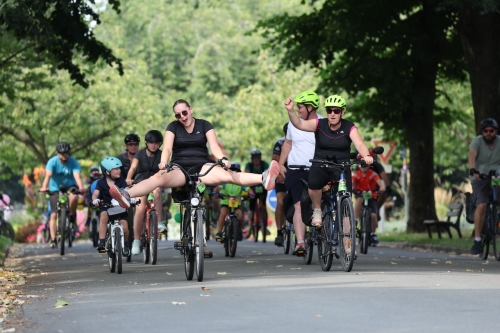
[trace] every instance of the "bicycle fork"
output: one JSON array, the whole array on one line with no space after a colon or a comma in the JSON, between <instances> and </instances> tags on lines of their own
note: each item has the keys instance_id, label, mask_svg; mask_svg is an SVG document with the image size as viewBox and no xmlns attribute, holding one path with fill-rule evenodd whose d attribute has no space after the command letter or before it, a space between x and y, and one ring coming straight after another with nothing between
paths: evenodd
<instances>
[{"instance_id":1,"label":"bicycle fork","mask_svg":"<svg viewBox=\"0 0 500 333\"><path fill-rule=\"evenodd\" d=\"M115 237L115 232L114 232L116 228L119 228L120 232L120 237L121 247L123 250L124 246L124 235L123 228L120 224L115 221L116 222L111 225L110 232L110 236L107 240L106 249L111 249L111 253L116 253L116 249L115 246L116 242ZM111 242L111 247L109 247L109 242Z\"/></svg>"}]
</instances>

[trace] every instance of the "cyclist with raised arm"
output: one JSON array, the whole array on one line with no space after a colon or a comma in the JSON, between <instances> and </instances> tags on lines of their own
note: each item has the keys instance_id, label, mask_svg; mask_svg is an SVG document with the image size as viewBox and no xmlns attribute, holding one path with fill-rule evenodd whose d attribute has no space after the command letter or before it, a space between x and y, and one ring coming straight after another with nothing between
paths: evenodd
<instances>
[{"instance_id":1,"label":"cyclist with raised arm","mask_svg":"<svg viewBox=\"0 0 500 333\"><path fill-rule=\"evenodd\" d=\"M482 121L480 126L482 134L473 139L469 147L469 152L468 161L472 186L472 204L476 207L474 215L474 229L475 239L471 250L471 254L481 254L483 250L481 244L481 235L485 221L487 205L489 198L491 179L481 179L479 174L488 174L492 170L496 170L500 165L500 142L498 134L498 124L496 120L492 118L487 118Z\"/></svg>"},{"instance_id":2,"label":"cyclist with raised arm","mask_svg":"<svg viewBox=\"0 0 500 333\"><path fill-rule=\"evenodd\" d=\"M255 196L251 188L249 187L232 184L225 184L217 186L213 191L212 194L215 195L221 194L227 197L221 197L220 208L220 212L217 225L217 232L214 239L218 242L222 242L222 232L224 225L224 221L226 217L229 212L229 197L236 197L241 198L244 192L248 192L251 197ZM238 217L239 224L238 227L238 234L237 241L243 241L242 230L243 214L240 207L242 201L240 201L238 206L235 210L235 212ZM236 162L232 162L231 165L230 170L234 172L241 172L240 164Z\"/></svg>"},{"instance_id":3,"label":"cyclist with raised arm","mask_svg":"<svg viewBox=\"0 0 500 333\"><path fill-rule=\"evenodd\" d=\"M130 185L139 183L149 178L158 172L161 159L162 151L159 149L163 142L163 136L159 130L149 130L145 136L145 145L147 146L136 153L126 178L126 183ZM132 246L132 254L137 255L141 252L140 247L140 238L143 227L144 219L148 203L146 194L139 198L141 203L136 206L134 218L134 240ZM166 229L166 225L163 219L163 210L159 208L162 207L162 190L160 186L152 190L154 197L154 201L155 207L158 207L157 211L158 219L158 232L163 233Z\"/></svg>"},{"instance_id":4,"label":"cyclist with raised arm","mask_svg":"<svg viewBox=\"0 0 500 333\"><path fill-rule=\"evenodd\" d=\"M56 248L56 229L57 211L56 209L59 196L59 189L60 185L64 185L70 191L69 198L69 202L70 212L69 221L74 224L76 231L76 213L78 202L78 194L71 193L77 191L83 194L84 190L81 178L81 168L77 160L70 156L71 148L67 142L59 142L56 147L57 155L49 159L46 165L45 177L42 185L39 191L43 192L48 190L55 193L51 194L49 199L52 210L50 216L50 233L51 237L50 248Z\"/></svg>"},{"instance_id":5,"label":"cyclist with raised arm","mask_svg":"<svg viewBox=\"0 0 500 333\"><path fill-rule=\"evenodd\" d=\"M111 205L112 198L109 193L110 186L114 185L123 187L127 185L125 181L121 176L121 171L122 163L117 157L106 157L101 162L101 167L104 177L97 181L96 187L92 194L92 204L97 207L103 202L109 205ZM105 252L106 235L107 225L109 218L107 211L110 207L100 207L99 218L99 240L97 248L97 251L101 253ZM127 222L128 213L126 211L119 215L120 223L122 226L124 234L124 246L122 252L122 256L128 256L129 252L128 235L129 232Z\"/></svg>"},{"instance_id":6,"label":"cyclist with raised arm","mask_svg":"<svg viewBox=\"0 0 500 333\"><path fill-rule=\"evenodd\" d=\"M277 229L277 236L275 239L275 245L280 247L283 246L283 239L282 230L284 218L284 199L286 192L286 188L284 182L284 176L280 174L277 179L275 189L277 199L275 213L275 218ZM282 150L283 144L286 138L288 123L284 123L283 130L285 136L277 140L273 148L273 152L272 159L279 162L280 157Z\"/></svg>"},{"instance_id":7,"label":"cyclist with raised arm","mask_svg":"<svg viewBox=\"0 0 500 333\"><path fill-rule=\"evenodd\" d=\"M135 156L138 151L140 141L140 137L135 133L131 133L126 135L124 139L125 147L125 152L124 152L116 157L121 161L122 165L121 175L125 178L127 175L132 163Z\"/></svg>"},{"instance_id":8,"label":"cyclist with raised arm","mask_svg":"<svg viewBox=\"0 0 500 333\"><path fill-rule=\"evenodd\" d=\"M257 148L253 148L250 153L251 158L250 162L246 163L244 170L245 173L261 174L270 166L267 162L262 160L262 155L261 151ZM265 206L266 205L267 191L259 185L252 187L256 197L249 199L249 206L248 219L249 223L252 221L256 206L258 201ZM267 223L267 221L262 221L262 223ZM268 229L265 230L269 233Z\"/></svg>"},{"instance_id":9,"label":"cyclist with raised arm","mask_svg":"<svg viewBox=\"0 0 500 333\"><path fill-rule=\"evenodd\" d=\"M376 234L378 209L377 202L377 184L380 192L385 192L385 186L384 182L375 171L371 170L369 166L365 164L362 164L359 170L353 173L352 178L353 186L356 200L354 214L357 221L360 216L363 203L362 192L372 192L372 198L367 201L371 211L370 218L371 216L371 232L370 236L372 245L378 245L379 241Z\"/></svg>"},{"instance_id":10,"label":"cyclist with raised arm","mask_svg":"<svg viewBox=\"0 0 500 333\"><path fill-rule=\"evenodd\" d=\"M313 158L316 140L314 134L302 131L296 128L293 123L288 123L288 128L279 161L281 174L285 177L285 186L292 199L294 206L293 224L297 239L297 244L292 254L302 256L306 253L305 244L306 225L303 223L300 200L304 189L302 183L301 178L308 182L309 176L309 170L291 169L285 166L286 162L289 165L301 165L310 167L311 163L309 160ZM319 97L314 91L304 91L297 96L294 100L297 105L297 118L311 121L324 118L316 113L319 106Z\"/></svg>"},{"instance_id":11,"label":"cyclist with raised arm","mask_svg":"<svg viewBox=\"0 0 500 333\"><path fill-rule=\"evenodd\" d=\"M321 119L302 119L294 113L294 101L289 97L285 100L285 104L291 123L300 130L308 132L314 132L316 141L314 153L314 159L329 160L335 161L338 163L350 161L350 151L352 143L368 165L373 164L373 159L356 126L347 119L343 119L346 109L346 103L344 98L338 95L331 95L325 101L325 105L327 118ZM312 164L310 172L308 188L313 207L313 214L311 224L318 227L322 225L322 214L321 207L322 189L330 181L332 170L328 170ZM345 176L346 180L347 190L352 193L352 175L348 171ZM346 225L343 227L350 227Z\"/></svg>"},{"instance_id":12,"label":"cyclist with raised arm","mask_svg":"<svg viewBox=\"0 0 500 333\"><path fill-rule=\"evenodd\" d=\"M162 171L166 168L168 161L178 164L192 174L198 173L202 174L214 165L208 158L207 142L216 160L220 160L229 168L231 164L224 156L218 143L215 131L211 123L205 120L193 117L193 110L187 101L180 99L173 104L173 112L176 119L167 126L164 138L164 146L159 167ZM161 171L129 189L120 189L114 185L110 190L111 195L125 208L129 207L129 198L145 195L157 187L164 187L175 188L184 186L186 182L186 177L180 169L175 167L167 172ZM207 174L198 180L209 186L215 186L227 183L231 183L243 186L250 186L262 183L266 191L274 188L276 178L279 173L279 165L273 160L268 170L264 171L262 175L257 174L239 173L230 172L219 166L215 167Z\"/></svg>"}]
</instances>

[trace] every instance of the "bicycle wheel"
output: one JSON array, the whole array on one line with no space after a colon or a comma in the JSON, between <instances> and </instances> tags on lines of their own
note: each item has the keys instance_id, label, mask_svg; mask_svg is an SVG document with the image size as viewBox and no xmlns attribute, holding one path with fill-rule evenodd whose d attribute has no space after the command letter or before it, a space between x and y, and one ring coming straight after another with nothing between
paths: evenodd
<instances>
[{"instance_id":1,"label":"bicycle wheel","mask_svg":"<svg viewBox=\"0 0 500 333\"><path fill-rule=\"evenodd\" d=\"M234 215L231 219L228 235L227 234L229 248L229 252L231 257L235 257L236 253L237 246L238 220Z\"/></svg>"},{"instance_id":2,"label":"bicycle wheel","mask_svg":"<svg viewBox=\"0 0 500 333\"><path fill-rule=\"evenodd\" d=\"M489 250L489 246L491 242L490 232L488 224L489 224L488 220L488 216L485 222L483 228L481 236L481 244L482 252L479 256L484 260L488 259Z\"/></svg>"},{"instance_id":3,"label":"bicycle wheel","mask_svg":"<svg viewBox=\"0 0 500 333\"><path fill-rule=\"evenodd\" d=\"M120 274L122 273L122 239L121 232L120 228L116 228L114 229L115 249L115 254L117 270L117 273Z\"/></svg>"},{"instance_id":4,"label":"bicycle wheel","mask_svg":"<svg viewBox=\"0 0 500 333\"><path fill-rule=\"evenodd\" d=\"M157 240L158 242L157 233L157 226L158 228L157 219L157 215L156 211L151 211L150 214L150 224L149 228L150 232L150 237L149 241L150 249L150 256L151 256L150 260L152 265L155 265L157 260Z\"/></svg>"},{"instance_id":5,"label":"bicycle wheel","mask_svg":"<svg viewBox=\"0 0 500 333\"><path fill-rule=\"evenodd\" d=\"M353 212L352 201L348 198L344 198L341 202L341 207L339 219L339 231L340 237L339 241L340 249L340 258L343 268L345 272L350 272L353 266L353 262L355 258L355 244L356 240L355 235L355 222Z\"/></svg>"},{"instance_id":6,"label":"bicycle wheel","mask_svg":"<svg viewBox=\"0 0 500 333\"><path fill-rule=\"evenodd\" d=\"M208 209L206 211L205 231L206 239L207 241L210 240L210 233L211 221L212 217L211 215L211 211L212 210Z\"/></svg>"},{"instance_id":7,"label":"bicycle wheel","mask_svg":"<svg viewBox=\"0 0 500 333\"><path fill-rule=\"evenodd\" d=\"M261 205L260 208L260 219L262 234L262 242L265 243L266 243L267 231L267 213L265 205Z\"/></svg>"},{"instance_id":8,"label":"bicycle wheel","mask_svg":"<svg viewBox=\"0 0 500 333\"><path fill-rule=\"evenodd\" d=\"M2 226L1 234L6 237L10 239L11 241L11 243L14 239L15 234L14 230L12 226L9 222L5 221L3 221Z\"/></svg>"},{"instance_id":9,"label":"bicycle wheel","mask_svg":"<svg viewBox=\"0 0 500 333\"><path fill-rule=\"evenodd\" d=\"M259 214L260 214L259 210L255 210L253 216L252 227L252 231L254 238L254 242L258 242L259 226L260 222L260 218Z\"/></svg>"},{"instance_id":10,"label":"bicycle wheel","mask_svg":"<svg viewBox=\"0 0 500 333\"><path fill-rule=\"evenodd\" d=\"M131 250L134 238L134 230L133 226L135 210L135 207L129 207L128 212L127 222L129 234L128 233L128 238L129 254L126 260L127 262L131 262L132 252Z\"/></svg>"},{"instance_id":11,"label":"bicycle wheel","mask_svg":"<svg viewBox=\"0 0 500 333\"><path fill-rule=\"evenodd\" d=\"M498 207L495 207L494 212L492 216L492 236L493 250L495 258L496 261L500 261L500 206L496 206Z\"/></svg>"},{"instance_id":12,"label":"bicycle wheel","mask_svg":"<svg viewBox=\"0 0 500 333\"><path fill-rule=\"evenodd\" d=\"M331 268L333 260L332 239L332 230L333 222L330 210L327 204L323 204L323 210L322 208L323 217L323 221L321 230L319 235L319 239L317 243L318 255L319 262L321 267L323 271L329 271Z\"/></svg>"},{"instance_id":13,"label":"bicycle wheel","mask_svg":"<svg viewBox=\"0 0 500 333\"><path fill-rule=\"evenodd\" d=\"M51 239L50 233L50 229L49 224L51 222L47 222L44 227L44 228L42 232L43 238L45 243L49 243Z\"/></svg>"},{"instance_id":14,"label":"bicycle wheel","mask_svg":"<svg viewBox=\"0 0 500 333\"><path fill-rule=\"evenodd\" d=\"M314 244L312 240L312 232L316 232L313 230L311 231L306 231L305 238L306 255L302 258L305 258L303 259L306 265L310 265L312 261L313 254Z\"/></svg>"},{"instance_id":15,"label":"bicycle wheel","mask_svg":"<svg viewBox=\"0 0 500 333\"><path fill-rule=\"evenodd\" d=\"M230 253L229 239L230 229L230 221L226 220L224 223L224 228L223 233L224 241L225 257L229 257Z\"/></svg>"},{"instance_id":16,"label":"bicycle wheel","mask_svg":"<svg viewBox=\"0 0 500 333\"><path fill-rule=\"evenodd\" d=\"M66 210L64 208L60 210L59 221L60 240L59 244L60 246L60 255L64 255L65 253L65 246L66 226L66 222L67 218L66 214Z\"/></svg>"},{"instance_id":17,"label":"bicycle wheel","mask_svg":"<svg viewBox=\"0 0 500 333\"><path fill-rule=\"evenodd\" d=\"M74 236L75 232L74 224L73 223L69 223L67 235L68 241L68 247L71 248L72 246Z\"/></svg>"},{"instance_id":18,"label":"bicycle wheel","mask_svg":"<svg viewBox=\"0 0 500 333\"><path fill-rule=\"evenodd\" d=\"M199 282L203 281L204 265L204 224L203 213L202 209L197 209L196 214L196 219L195 224L196 228L195 237L195 253L197 280Z\"/></svg>"},{"instance_id":19,"label":"bicycle wheel","mask_svg":"<svg viewBox=\"0 0 500 333\"><path fill-rule=\"evenodd\" d=\"M370 212L367 208L363 208L361 216L361 220L360 241L360 252L364 254L367 254L369 242L370 232L369 234L371 220L370 217Z\"/></svg>"},{"instance_id":20,"label":"bicycle wheel","mask_svg":"<svg viewBox=\"0 0 500 333\"><path fill-rule=\"evenodd\" d=\"M282 229L284 254L289 254L290 249L291 237L291 231L288 227L287 225ZM289 223L287 221L286 225Z\"/></svg>"},{"instance_id":21,"label":"bicycle wheel","mask_svg":"<svg viewBox=\"0 0 500 333\"><path fill-rule=\"evenodd\" d=\"M99 234L98 231L99 221L94 217L90 222L92 230L91 235L91 237L90 237L93 243L93 247L97 247L98 243Z\"/></svg>"},{"instance_id":22,"label":"bicycle wheel","mask_svg":"<svg viewBox=\"0 0 500 333\"><path fill-rule=\"evenodd\" d=\"M111 274L112 273L114 273L116 268L116 264L117 260L116 253L114 253L110 250L112 249L108 249L108 262Z\"/></svg>"}]
</instances>

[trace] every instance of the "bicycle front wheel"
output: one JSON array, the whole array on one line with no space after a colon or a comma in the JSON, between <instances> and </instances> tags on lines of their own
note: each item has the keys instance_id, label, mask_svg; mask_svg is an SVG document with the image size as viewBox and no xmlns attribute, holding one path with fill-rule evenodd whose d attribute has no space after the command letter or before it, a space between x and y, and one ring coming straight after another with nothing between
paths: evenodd
<instances>
[{"instance_id":1,"label":"bicycle front wheel","mask_svg":"<svg viewBox=\"0 0 500 333\"><path fill-rule=\"evenodd\" d=\"M356 230L352 204L351 200L348 198L344 198L341 202L339 221L339 231L340 237L339 241L340 253L340 260L343 268L345 272L350 272L353 266L353 262L355 258L355 244L356 240L355 236Z\"/></svg>"},{"instance_id":2,"label":"bicycle front wheel","mask_svg":"<svg viewBox=\"0 0 500 333\"><path fill-rule=\"evenodd\" d=\"M494 212L492 216L492 236L493 250L495 258L496 261L500 261L500 206L496 206L498 207L495 207Z\"/></svg>"},{"instance_id":3,"label":"bicycle front wheel","mask_svg":"<svg viewBox=\"0 0 500 333\"><path fill-rule=\"evenodd\" d=\"M66 211L63 207L60 212L59 219L60 242L59 241L60 249L60 255L64 255L65 253L65 245L66 227L67 223L66 222L67 218Z\"/></svg>"},{"instance_id":4,"label":"bicycle front wheel","mask_svg":"<svg viewBox=\"0 0 500 333\"><path fill-rule=\"evenodd\" d=\"M196 269L198 283L199 282L203 281L204 265L204 225L203 212L201 209L197 209L196 214L195 227L196 225L195 240L195 248L194 246L195 251Z\"/></svg>"},{"instance_id":5,"label":"bicycle front wheel","mask_svg":"<svg viewBox=\"0 0 500 333\"><path fill-rule=\"evenodd\" d=\"M260 208L260 218L262 233L262 242L265 243L266 243L267 231L267 213L265 205L261 205Z\"/></svg>"},{"instance_id":6,"label":"bicycle front wheel","mask_svg":"<svg viewBox=\"0 0 500 333\"><path fill-rule=\"evenodd\" d=\"M305 238L306 255L303 257L306 265L310 265L312 261L314 246L314 244L312 240L312 233L316 231L313 230L309 230L311 231L306 231Z\"/></svg>"},{"instance_id":7,"label":"bicycle front wheel","mask_svg":"<svg viewBox=\"0 0 500 333\"><path fill-rule=\"evenodd\" d=\"M150 214L149 223L150 223L149 227L150 235L149 243L150 247L150 256L151 264L155 266L157 259L157 243L158 239L157 234L157 226L158 228L157 219L157 215L156 211L151 211Z\"/></svg>"},{"instance_id":8,"label":"bicycle front wheel","mask_svg":"<svg viewBox=\"0 0 500 333\"><path fill-rule=\"evenodd\" d=\"M117 273L120 274L122 273L122 238L120 230L120 228L115 228L114 231L115 249L115 253L117 269Z\"/></svg>"},{"instance_id":9,"label":"bicycle front wheel","mask_svg":"<svg viewBox=\"0 0 500 333\"><path fill-rule=\"evenodd\" d=\"M131 262L132 252L131 250L134 238L134 231L133 224L135 212L135 208L133 207L129 207L128 212L127 223L129 235L128 237L129 255L128 255L126 260L127 262Z\"/></svg>"},{"instance_id":10,"label":"bicycle front wheel","mask_svg":"<svg viewBox=\"0 0 500 333\"><path fill-rule=\"evenodd\" d=\"M288 227L288 222L286 222L285 226L282 230L283 242L284 254L289 254L291 242L291 231Z\"/></svg>"},{"instance_id":11,"label":"bicycle front wheel","mask_svg":"<svg viewBox=\"0 0 500 333\"><path fill-rule=\"evenodd\" d=\"M231 223L229 225L229 229L228 233L226 237L228 240L229 253L231 257L235 257L236 253L237 246L238 220L234 215L231 219Z\"/></svg>"},{"instance_id":12,"label":"bicycle front wheel","mask_svg":"<svg viewBox=\"0 0 500 333\"><path fill-rule=\"evenodd\" d=\"M91 225L92 230L91 234L91 238L93 245L93 247L97 247L98 243L99 234L98 233L99 220L98 222L97 218L93 218L90 223Z\"/></svg>"},{"instance_id":13,"label":"bicycle front wheel","mask_svg":"<svg viewBox=\"0 0 500 333\"><path fill-rule=\"evenodd\" d=\"M257 242L258 240L259 229L260 217L260 213L258 213L258 210L255 210L253 216L252 227L252 231L254 238L254 242Z\"/></svg>"},{"instance_id":14,"label":"bicycle front wheel","mask_svg":"<svg viewBox=\"0 0 500 333\"><path fill-rule=\"evenodd\" d=\"M323 271L329 271L331 268L333 260L332 239L332 229L333 223L331 214L327 204L324 204L322 212L323 212L323 221L322 226L317 245L318 253L318 257L321 267Z\"/></svg>"},{"instance_id":15,"label":"bicycle front wheel","mask_svg":"<svg viewBox=\"0 0 500 333\"><path fill-rule=\"evenodd\" d=\"M368 249L369 237L370 233L369 231L371 228L371 221L370 212L369 210L364 208L362 211L361 218L360 243L360 252L364 254L367 254Z\"/></svg>"}]
</instances>

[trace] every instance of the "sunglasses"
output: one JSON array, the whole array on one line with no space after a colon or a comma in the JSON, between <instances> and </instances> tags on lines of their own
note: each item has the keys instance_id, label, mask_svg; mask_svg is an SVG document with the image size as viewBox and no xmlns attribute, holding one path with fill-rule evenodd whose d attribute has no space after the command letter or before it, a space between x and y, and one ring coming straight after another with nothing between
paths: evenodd
<instances>
[{"instance_id":1,"label":"sunglasses","mask_svg":"<svg viewBox=\"0 0 500 333\"><path fill-rule=\"evenodd\" d=\"M188 111L186 110L182 111L181 113L177 114L175 114L175 118L178 119L180 119L183 115L184 117L188 115Z\"/></svg>"},{"instance_id":2,"label":"sunglasses","mask_svg":"<svg viewBox=\"0 0 500 333\"><path fill-rule=\"evenodd\" d=\"M58 154L63 155L69 155L69 152L58 152Z\"/></svg>"},{"instance_id":3,"label":"sunglasses","mask_svg":"<svg viewBox=\"0 0 500 333\"><path fill-rule=\"evenodd\" d=\"M331 114L333 112L335 114L340 114L343 110L343 108L327 108L326 110L327 114Z\"/></svg>"},{"instance_id":4,"label":"sunglasses","mask_svg":"<svg viewBox=\"0 0 500 333\"><path fill-rule=\"evenodd\" d=\"M139 146L139 143L127 143L127 146Z\"/></svg>"},{"instance_id":5,"label":"sunglasses","mask_svg":"<svg viewBox=\"0 0 500 333\"><path fill-rule=\"evenodd\" d=\"M488 134L488 133L492 134L496 131L493 129L484 129L483 132L484 134Z\"/></svg>"}]
</instances>

